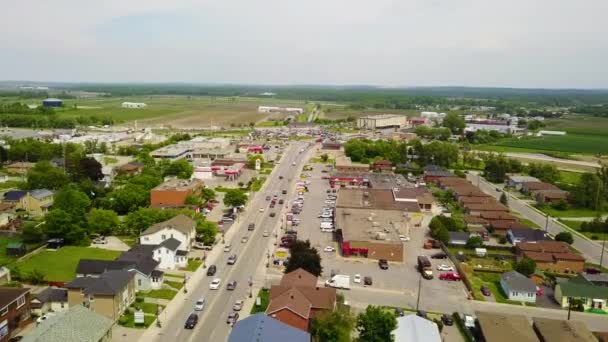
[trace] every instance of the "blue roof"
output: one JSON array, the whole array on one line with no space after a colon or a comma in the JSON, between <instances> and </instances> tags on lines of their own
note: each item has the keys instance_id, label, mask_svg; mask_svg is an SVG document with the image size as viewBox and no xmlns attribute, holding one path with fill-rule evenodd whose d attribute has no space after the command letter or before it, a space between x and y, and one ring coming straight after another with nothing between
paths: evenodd
<instances>
[{"instance_id":1,"label":"blue roof","mask_svg":"<svg viewBox=\"0 0 608 342\"><path fill-rule=\"evenodd\" d=\"M235 324L229 337L228 342L283 342L287 341L292 342L310 342L311 339L309 333L293 327L277 320L262 313L258 313L239 321Z\"/></svg>"},{"instance_id":2,"label":"blue roof","mask_svg":"<svg viewBox=\"0 0 608 342\"><path fill-rule=\"evenodd\" d=\"M4 200L11 201L17 201L26 196L27 192L28 191L18 190L13 190L6 192L4 195Z\"/></svg>"}]
</instances>

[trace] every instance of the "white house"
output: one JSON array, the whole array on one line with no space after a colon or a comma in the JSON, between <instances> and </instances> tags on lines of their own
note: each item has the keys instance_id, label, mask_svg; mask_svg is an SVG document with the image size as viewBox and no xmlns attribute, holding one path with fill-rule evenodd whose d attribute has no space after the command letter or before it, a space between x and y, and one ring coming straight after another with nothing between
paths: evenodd
<instances>
[{"instance_id":1,"label":"white house","mask_svg":"<svg viewBox=\"0 0 608 342\"><path fill-rule=\"evenodd\" d=\"M60 312L67 311L69 307L68 302L68 296L67 289L51 287L48 287L32 297L31 302L32 313L38 316L40 316L48 312Z\"/></svg>"},{"instance_id":2,"label":"white house","mask_svg":"<svg viewBox=\"0 0 608 342\"><path fill-rule=\"evenodd\" d=\"M124 101L121 105L122 108L137 109L142 109L147 107L148 106L144 103L125 102Z\"/></svg>"},{"instance_id":3,"label":"white house","mask_svg":"<svg viewBox=\"0 0 608 342\"><path fill-rule=\"evenodd\" d=\"M75 272L77 277L98 277L107 271L116 270L124 270L134 273L135 287L137 291L144 291L161 288L164 276L163 272L158 270L160 263L152 257L156 246L147 245L143 246L139 245L134 247L128 251L123 253L115 260L80 259Z\"/></svg>"},{"instance_id":4,"label":"white house","mask_svg":"<svg viewBox=\"0 0 608 342\"><path fill-rule=\"evenodd\" d=\"M172 238L179 241L178 250L189 252L196 236L196 222L190 218L184 215L178 215L166 221L152 225L140 234L140 245L161 245L166 240Z\"/></svg>"},{"instance_id":5,"label":"white house","mask_svg":"<svg viewBox=\"0 0 608 342\"><path fill-rule=\"evenodd\" d=\"M508 300L514 301L534 303L536 302L536 286L533 281L520 273L512 271L501 274L500 279L500 283L503 290L506 295Z\"/></svg>"},{"instance_id":6,"label":"white house","mask_svg":"<svg viewBox=\"0 0 608 342\"><path fill-rule=\"evenodd\" d=\"M155 246L154 250L152 255L153 259L159 262L159 268L164 269L174 269L187 266L187 252L178 249L180 243L176 238L170 238L165 240L160 244Z\"/></svg>"}]
</instances>

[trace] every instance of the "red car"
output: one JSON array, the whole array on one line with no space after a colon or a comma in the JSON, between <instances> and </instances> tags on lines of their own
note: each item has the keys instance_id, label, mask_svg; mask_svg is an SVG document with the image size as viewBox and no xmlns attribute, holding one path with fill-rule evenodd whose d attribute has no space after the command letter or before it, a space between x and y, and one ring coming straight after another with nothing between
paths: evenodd
<instances>
[{"instance_id":1,"label":"red car","mask_svg":"<svg viewBox=\"0 0 608 342\"><path fill-rule=\"evenodd\" d=\"M456 273L450 272L446 273L444 273L440 274L439 279L442 280L455 281L459 281L462 279L460 275Z\"/></svg>"}]
</instances>

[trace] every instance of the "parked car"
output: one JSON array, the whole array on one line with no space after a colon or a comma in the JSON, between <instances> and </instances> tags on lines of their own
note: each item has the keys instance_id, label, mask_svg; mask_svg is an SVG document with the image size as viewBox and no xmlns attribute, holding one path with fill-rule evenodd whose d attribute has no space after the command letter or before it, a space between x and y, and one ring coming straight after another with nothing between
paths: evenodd
<instances>
[{"instance_id":1,"label":"parked car","mask_svg":"<svg viewBox=\"0 0 608 342\"><path fill-rule=\"evenodd\" d=\"M591 267L589 267L584 269L584 272L590 274L598 274L602 272L599 269Z\"/></svg>"},{"instance_id":2,"label":"parked car","mask_svg":"<svg viewBox=\"0 0 608 342\"><path fill-rule=\"evenodd\" d=\"M255 223L249 223L248 228L249 231L253 231L255 228Z\"/></svg>"},{"instance_id":3,"label":"parked car","mask_svg":"<svg viewBox=\"0 0 608 342\"><path fill-rule=\"evenodd\" d=\"M276 215L276 213L274 212L272 212L268 215L271 217L275 217Z\"/></svg>"},{"instance_id":4,"label":"parked car","mask_svg":"<svg viewBox=\"0 0 608 342\"><path fill-rule=\"evenodd\" d=\"M538 296L542 296L543 294L543 292L541 288L537 286L536 287L536 295Z\"/></svg>"},{"instance_id":5,"label":"parked car","mask_svg":"<svg viewBox=\"0 0 608 342\"><path fill-rule=\"evenodd\" d=\"M194 308L195 311L202 311L204 308L206 301L204 297L200 297L196 302Z\"/></svg>"},{"instance_id":6,"label":"parked car","mask_svg":"<svg viewBox=\"0 0 608 342\"><path fill-rule=\"evenodd\" d=\"M475 320L471 315L465 314L463 319L465 327L472 329L476 328L475 327Z\"/></svg>"},{"instance_id":7,"label":"parked car","mask_svg":"<svg viewBox=\"0 0 608 342\"><path fill-rule=\"evenodd\" d=\"M360 274L355 274L353 278L353 282L356 283L361 283L362 278Z\"/></svg>"},{"instance_id":8,"label":"parked car","mask_svg":"<svg viewBox=\"0 0 608 342\"><path fill-rule=\"evenodd\" d=\"M239 314L236 312L232 312L228 315L226 323L229 324L234 324L238 320Z\"/></svg>"},{"instance_id":9,"label":"parked car","mask_svg":"<svg viewBox=\"0 0 608 342\"><path fill-rule=\"evenodd\" d=\"M230 252L231 248L231 245L228 243L227 243L224 248L224 252Z\"/></svg>"},{"instance_id":10,"label":"parked car","mask_svg":"<svg viewBox=\"0 0 608 342\"><path fill-rule=\"evenodd\" d=\"M194 242L193 247L193 248L197 249L206 250L212 250L212 246L209 246L205 245L201 242Z\"/></svg>"},{"instance_id":11,"label":"parked car","mask_svg":"<svg viewBox=\"0 0 608 342\"><path fill-rule=\"evenodd\" d=\"M431 255L431 258L434 259L445 259L447 258L447 254L442 252L437 252L439 253L435 253Z\"/></svg>"},{"instance_id":12,"label":"parked car","mask_svg":"<svg viewBox=\"0 0 608 342\"><path fill-rule=\"evenodd\" d=\"M423 318L428 319L428 315L426 311L420 310L419 309L416 313L416 315Z\"/></svg>"},{"instance_id":13,"label":"parked car","mask_svg":"<svg viewBox=\"0 0 608 342\"><path fill-rule=\"evenodd\" d=\"M395 308L395 316L400 317L406 316L405 315L404 309L396 307L398 308Z\"/></svg>"},{"instance_id":14,"label":"parked car","mask_svg":"<svg viewBox=\"0 0 608 342\"><path fill-rule=\"evenodd\" d=\"M404 242L410 241L410 237L408 237L404 235L399 235L399 239Z\"/></svg>"},{"instance_id":15,"label":"parked car","mask_svg":"<svg viewBox=\"0 0 608 342\"><path fill-rule=\"evenodd\" d=\"M437 267L437 270L442 271L452 271L453 273L454 269L452 266L451 266L443 264L442 264Z\"/></svg>"},{"instance_id":16,"label":"parked car","mask_svg":"<svg viewBox=\"0 0 608 342\"><path fill-rule=\"evenodd\" d=\"M283 203L284 205L284 200L282 199L280 199L278 203L282 205Z\"/></svg>"},{"instance_id":17,"label":"parked car","mask_svg":"<svg viewBox=\"0 0 608 342\"><path fill-rule=\"evenodd\" d=\"M287 190L283 189L282 192L282 194L287 194Z\"/></svg>"},{"instance_id":18,"label":"parked car","mask_svg":"<svg viewBox=\"0 0 608 342\"><path fill-rule=\"evenodd\" d=\"M457 273L451 272L447 272L449 273L444 273L440 274L439 279L442 280L455 281L459 281L462 279L460 275Z\"/></svg>"},{"instance_id":19,"label":"parked car","mask_svg":"<svg viewBox=\"0 0 608 342\"><path fill-rule=\"evenodd\" d=\"M491 292L489 288L486 286L482 286L481 289L481 293L485 296L491 296Z\"/></svg>"},{"instance_id":20,"label":"parked car","mask_svg":"<svg viewBox=\"0 0 608 342\"><path fill-rule=\"evenodd\" d=\"M217 271L217 267L214 265L210 265L207 270L207 276L211 276L215 275L215 274Z\"/></svg>"},{"instance_id":21,"label":"parked car","mask_svg":"<svg viewBox=\"0 0 608 342\"><path fill-rule=\"evenodd\" d=\"M244 304L244 301L242 300L237 300L233 305L233 310L236 311L240 311L242 308Z\"/></svg>"},{"instance_id":22,"label":"parked car","mask_svg":"<svg viewBox=\"0 0 608 342\"><path fill-rule=\"evenodd\" d=\"M188 317L185 323L185 329L193 329L196 325L198 322L198 315L195 313L191 313Z\"/></svg>"},{"instance_id":23,"label":"parked car","mask_svg":"<svg viewBox=\"0 0 608 342\"><path fill-rule=\"evenodd\" d=\"M268 231L264 231L263 233L263 237L268 237L269 236L269 232Z\"/></svg>"},{"instance_id":24,"label":"parked car","mask_svg":"<svg viewBox=\"0 0 608 342\"><path fill-rule=\"evenodd\" d=\"M221 280L220 278L217 278L213 279L209 286L211 290L215 290L219 289L219 288L221 284Z\"/></svg>"},{"instance_id":25,"label":"parked car","mask_svg":"<svg viewBox=\"0 0 608 342\"><path fill-rule=\"evenodd\" d=\"M246 243L248 241L248 237L247 236L243 236L241 240L241 243Z\"/></svg>"},{"instance_id":26,"label":"parked car","mask_svg":"<svg viewBox=\"0 0 608 342\"><path fill-rule=\"evenodd\" d=\"M447 326L452 326L453 324L453 319L451 315L447 314L443 314L441 318L442 322Z\"/></svg>"},{"instance_id":27,"label":"parked car","mask_svg":"<svg viewBox=\"0 0 608 342\"><path fill-rule=\"evenodd\" d=\"M267 195L269 196L266 196L265 200L266 198L266 201L270 201L271 200L271 196Z\"/></svg>"},{"instance_id":28,"label":"parked car","mask_svg":"<svg viewBox=\"0 0 608 342\"><path fill-rule=\"evenodd\" d=\"M284 178L281 174L279 177L280 181L281 180Z\"/></svg>"},{"instance_id":29,"label":"parked car","mask_svg":"<svg viewBox=\"0 0 608 342\"><path fill-rule=\"evenodd\" d=\"M373 284L372 277L370 276L365 276L363 279L363 281L364 285L369 286L371 286Z\"/></svg>"},{"instance_id":30,"label":"parked car","mask_svg":"<svg viewBox=\"0 0 608 342\"><path fill-rule=\"evenodd\" d=\"M387 270L389 267L388 261L385 259L379 259L378 263L380 268L384 270Z\"/></svg>"},{"instance_id":31,"label":"parked car","mask_svg":"<svg viewBox=\"0 0 608 342\"><path fill-rule=\"evenodd\" d=\"M325 252L334 252L335 250L335 248L331 246L326 246L324 249Z\"/></svg>"},{"instance_id":32,"label":"parked car","mask_svg":"<svg viewBox=\"0 0 608 342\"><path fill-rule=\"evenodd\" d=\"M233 280L233 281L228 282L227 285L227 290L231 291L236 289L237 283L237 282Z\"/></svg>"}]
</instances>

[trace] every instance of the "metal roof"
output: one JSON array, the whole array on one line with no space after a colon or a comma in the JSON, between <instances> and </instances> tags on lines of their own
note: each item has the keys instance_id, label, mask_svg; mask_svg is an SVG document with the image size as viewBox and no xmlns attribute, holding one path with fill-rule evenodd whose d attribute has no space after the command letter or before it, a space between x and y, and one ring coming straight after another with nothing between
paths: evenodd
<instances>
[{"instance_id":1,"label":"metal roof","mask_svg":"<svg viewBox=\"0 0 608 342\"><path fill-rule=\"evenodd\" d=\"M310 342L310 337L309 333L293 327L262 313L258 313L237 322L234 326L228 339L228 342L282 342L286 341L293 342Z\"/></svg>"},{"instance_id":2,"label":"metal roof","mask_svg":"<svg viewBox=\"0 0 608 342\"><path fill-rule=\"evenodd\" d=\"M87 309L80 305L70 307L66 312L57 313L40 324L23 337L22 342L97 342L107 335L113 325L113 321L106 317Z\"/></svg>"}]
</instances>

